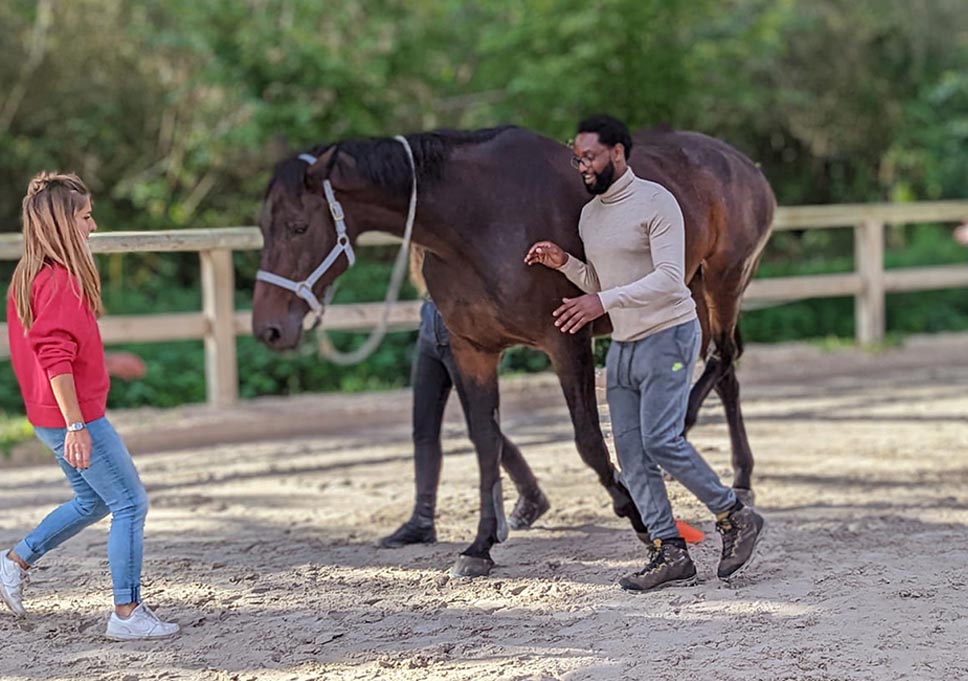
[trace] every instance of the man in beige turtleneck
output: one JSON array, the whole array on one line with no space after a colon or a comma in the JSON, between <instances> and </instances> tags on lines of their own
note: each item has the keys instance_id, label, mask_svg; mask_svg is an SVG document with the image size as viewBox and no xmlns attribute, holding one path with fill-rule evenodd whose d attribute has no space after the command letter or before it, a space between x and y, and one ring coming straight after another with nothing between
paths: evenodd
<instances>
[{"instance_id":1,"label":"man in beige turtleneck","mask_svg":"<svg viewBox=\"0 0 968 681\"><path fill-rule=\"evenodd\" d=\"M608 116L595 116L581 122L573 147L574 163L593 198L582 210L579 227L588 262L583 262L547 240L533 245L524 260L528 265L539 264L558 270L587 294L567 300L554 312L556 326L564 333L573 333L608 312L614 329L606 362L607 395L615 444L624 480L648 528L653 547L646 568L619 581L626 590L639 591L696 583L696 569L677 530L660 467L694 493L717 518L717 527L724 539L718 577L728 580L749 564L762 531L763 519L755 510L742 504L682 435L692 377L702 341L694 302L685 281L685 230L682 212L674 195L661 185L636 177L627 162L633 145L626 125Z\"/></svg>"}]
</instances>

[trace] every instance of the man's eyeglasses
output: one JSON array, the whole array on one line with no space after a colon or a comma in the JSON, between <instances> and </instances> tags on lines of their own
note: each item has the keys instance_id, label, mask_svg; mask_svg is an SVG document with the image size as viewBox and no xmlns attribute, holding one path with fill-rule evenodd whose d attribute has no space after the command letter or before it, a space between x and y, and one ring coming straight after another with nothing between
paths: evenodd
<instances>
[{"instance_id":1,"label":"man's eyeglasses","mask_svg":"<svg viewBox=\"0 0 968 681\"><path fill-rule=\"evenodd\" d=\"M572 156L571 160L571 164L575 169L579 169L584 165L590 168L596 160L603 152L599 152L595 154L579 156ZM607 152L607 149L602 151Z\"/></svg>"}]
</instances>

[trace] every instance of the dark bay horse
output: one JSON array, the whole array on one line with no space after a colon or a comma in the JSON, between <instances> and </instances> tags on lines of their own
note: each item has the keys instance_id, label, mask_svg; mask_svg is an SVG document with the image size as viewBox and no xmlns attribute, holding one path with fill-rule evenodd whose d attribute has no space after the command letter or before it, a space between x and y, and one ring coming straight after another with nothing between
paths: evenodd
<instances>
[{"instance_id":1,"label":"dark bay horse","mask_svg":"<svg viewBox=\"0 0 968 681\"><path fill-rule=\"evenodd\" d=\"M469 132L437 131L406 136L407 147L391 138L341 142L277 164L267 191L261 226L264 239L261 270L298 282L324 270L310 287L316 299L352 263L341 249L368 230L404 234L414 179L419 189L412 240L427 251L422 274L451 334L452 348L461 376L457 386L480 467L480 518L476 539L457 559L453 572L463 576L484 575L494 566L488 550L505 534L500 486L501 434L499 428L497 364L504 349L518 344L539 348L551 358L570 411L578 452L611 496L616 514L628 518L641 539L648 541L647 530L611 463L599 424L590 328L564 335L553 325L552 310L580 292L562 276L544 268L527 268L522 258L534 241L551 240L578 256L585 254L576 228L581 208L590 198L570 163L571 150L559 143L521 128L509 127ZM744 156L726 144L699 134L659 130L638 133L631 165L638 176L663 184L680 200L687 231L687 275L698 304L704 335L703 356L713 347L690 401L690 425L707 393L715 388L724 400L733 443L734 487L749 490L752 458L743 426L733 362L742 350L737 327L740 299L767 239L776 201L760 171ZM263 343L279 351L297 346L308 303L282 287L260 280L254 290L253 332ZM325 181L343 208L334 210L321 189ZM319 263L329 253L327 268Z\"/></svg>"}]
</instances>

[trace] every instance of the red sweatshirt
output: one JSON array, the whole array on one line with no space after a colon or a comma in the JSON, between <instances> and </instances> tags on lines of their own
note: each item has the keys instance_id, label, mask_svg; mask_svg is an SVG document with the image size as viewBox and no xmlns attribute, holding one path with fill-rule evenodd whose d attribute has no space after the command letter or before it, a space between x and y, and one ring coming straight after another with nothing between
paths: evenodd
<instances>
[{"instance_id":1,"label":"red sweatshirt","mask_svg":"<svg viewBox=\"0 0 968 681\"><path fill-rule=\"evenodd\" d=\"M62 266L52 265L42 269L35 279L31 293L31 307L34 317L33 325L25 336L12 296L8 295L7 316L11 361L25 402L27 417L31 424L40 427L62 428L66 425L51 388L50 379L60 374L73 374L80 409L85 423L104 416L110 383L105 364L103 345L95 316L83 299L79 283Z\"/></svg>"}]
</instances>

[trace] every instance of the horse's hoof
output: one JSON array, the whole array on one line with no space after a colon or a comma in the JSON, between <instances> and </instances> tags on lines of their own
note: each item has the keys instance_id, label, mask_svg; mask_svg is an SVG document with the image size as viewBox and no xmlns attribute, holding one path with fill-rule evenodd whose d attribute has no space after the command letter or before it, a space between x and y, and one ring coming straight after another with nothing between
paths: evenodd
<instances>
[{"instance_id":1,"label":"horse's hoof","mask_svg":"<svg viewBox=\"0 0 968 681\"><path fill-rule=\"evenodd\" d=\"M471 578L475 577L488 576L494 565L493 559L469 556L460 554L451 569L450 574L453 577L458 577Z\"/></svg>"},{"instance_id":2,"label":"horse's hoof","mask_svg":"<svg viewBox=\"0 0 968 681\"><path fill-rule=\"evenodd\" d=\"M752 489L734 488L734 492L741 503L745 506L755 507L755 495Z\"/></svg>"},{"instance_id":3,"label":"horse's hoof","mask_svg":"<svg viewBox=\"0 0 968 681\"><path fill-rule=\"evenodd\" d=\"M536 498L529 498L524 496L520 496L508 520L508 524L512 530L523 530L531 528L536 521L545 513L550 509L550 503L543 493L539 491Z\"/></svg>"}]
</instances>

